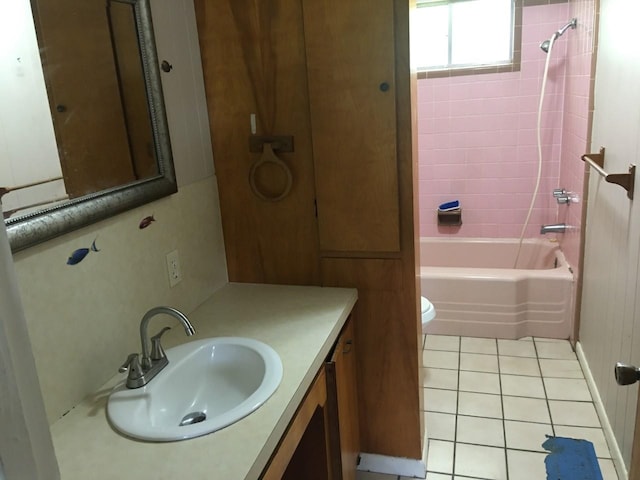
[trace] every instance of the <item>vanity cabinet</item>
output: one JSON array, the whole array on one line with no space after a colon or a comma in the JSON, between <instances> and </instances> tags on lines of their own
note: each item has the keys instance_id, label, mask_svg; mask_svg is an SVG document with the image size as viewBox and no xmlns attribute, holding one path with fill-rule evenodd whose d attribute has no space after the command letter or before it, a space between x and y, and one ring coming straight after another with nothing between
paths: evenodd
<instances>
[{"instance_id":1,"label":"vanity cabinet","mask_svg":"<svg viewBox=\"0 0 640 480\"><path fill-rule=\"evenodd\" d=\"M303 400L263 474L260 480L354 480L359 450L357 395L355 368L355 349L353 323L348 320L329 357L321 368Z\"/></svg>"},{"instance_id":2,"label":"vanity cabinet","mask_svg":"<svg viewBox=\"0 0 640 480\"><path fill-rule=\"evenodd\" d=\"M329 474L330 470L329 437L326 430L330 420L326 408L327 394L325 369L321 368L289 426L261 479L266 480L294 479L325 480L332 478Z\"/></svg>"},{"instance_id":3,"label":"vanity cabinet","mask_svg":"<svg viewBox=\"0 0 640 480\"><path fill-rule=\"evenodd\" d=\"M356 368L356 357L354 323L350 318L336 343L332 355L325 365L327 380L328 407L338 424L337 434L338 438L333 440L340 447L335 449L340 458L339 467L340 473L338 477L344 480L355 480L355 475L360 449Z\"/></svg>"}]
</instances>

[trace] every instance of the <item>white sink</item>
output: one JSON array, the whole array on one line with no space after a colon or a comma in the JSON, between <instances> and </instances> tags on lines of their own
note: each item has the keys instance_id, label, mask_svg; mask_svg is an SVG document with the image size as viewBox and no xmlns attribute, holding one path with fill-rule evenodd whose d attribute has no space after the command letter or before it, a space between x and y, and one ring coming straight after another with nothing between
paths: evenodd
<instances>
[{"instance_id":1,"label":"white sink","mask_svg":"<svg viewBox=\"0 0 640 480\"><path fill-rule=\"evenodd\" d=\"M255 411L275 392L282 378L282 364L279 356L271 347L254 339L235 337L218 337L191 342L167 350L168 365L144 387L129 390L123 383L117 386L108 399L107 414L113 427L128 436L151 441L166 441L181 440L205 435L230 425Z\"/></svg>"}]
</instances>

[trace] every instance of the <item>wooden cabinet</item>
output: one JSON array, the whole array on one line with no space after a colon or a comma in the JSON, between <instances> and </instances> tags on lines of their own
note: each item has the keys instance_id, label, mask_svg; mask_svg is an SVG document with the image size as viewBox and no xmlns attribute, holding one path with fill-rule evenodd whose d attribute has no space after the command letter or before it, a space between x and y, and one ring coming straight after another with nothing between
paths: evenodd
<instances>
[{"instance_id":1,"label":"wooden cabinet","mask_svg":"<svg viewBox=\"0 0 640 480\"><path fill-rule=\"evenodd\" d=\"M416 84L409 63L409 0L387 0L373 3L362 0L195 0L226 250L230 282L299 284L358 288L358 310L353 312L358 344L358 370L377 373L358 376L361 450L370 453L418 459L422 454L419 302L415 253L417 216L414 154L417 150L414 115ZM248 181L251 165L260 155L249 151L250 114L257 115L257 135L294 135L295 151L278 155L293 171L293 187L288 197L274 203L261 200L251 193Z\"/></svg>"},{"instance_id":2,"label":"wooden cabinet","mask_svg":"<svg viewBox=\"0 0 640 480\"><path fill-rule=\"evenodd\" d=\"M336 343L329 358L320 370L297 411L261 479L266 480L354 480L359 450L357 397L355 366L355 349L353 323L348 321Z\"/></svg>"},{"instance_id":3,"label":"wooden cabinet","mask_svg":"<svg viewBox=\"0 0 640 480\"><path fill-rule=\"evenodd\" d=\"M372 3L366 0L303 0L304 25L310 112L312 132L320 250L324 253L349 252L398 252L400 248L397 150L394 35L394 4L390 1Z\"/></svg>"},{"instance_id":4,"label":"wooden cabinet","mask_svg":"<svg viewBox=\"0 0 640 480\"><path fill-rule=\"evenodd\" d=\"M335 418L339 427L337 431L337 438L331 440L335 446L333 450L339 457L338 467L340 472L338 478L345 480L355 480L355 474L360 451L356 367L356 358L354 328L353 322L349 320L335 345L333 353L330 359L325 365L327 380L327 402L330 415Z\"/></svg>"},{"instance_id":5,"label":"wooden cabinet","mask_svg":"<svg viewBox=\"0 0 640 480\"><path fill-rule=\"evenodd\" d=\"M296 479L329 480L330 462L326 424L328 420L326 407L327 395L325 369L321 368L289 426L261 479L266 480Z\"/></svg>"}]
</instances>

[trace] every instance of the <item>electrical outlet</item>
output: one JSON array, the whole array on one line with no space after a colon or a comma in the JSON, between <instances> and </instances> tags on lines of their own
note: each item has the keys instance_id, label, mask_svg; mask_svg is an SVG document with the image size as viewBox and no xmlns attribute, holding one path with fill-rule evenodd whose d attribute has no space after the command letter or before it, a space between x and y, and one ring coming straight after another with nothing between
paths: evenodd
<instances>
[{"instance_id":1,"label":"electrical outlet","mask_svg":"<svg viewBox=\"0 0 640 480\"><path fill-rule=\"evenodd\" d=\"M170 286L173 287L182 280L182 275L181 271L179 258L177 249L167 254L166 258L168 274Z\"/></svg>"}]
</instances>

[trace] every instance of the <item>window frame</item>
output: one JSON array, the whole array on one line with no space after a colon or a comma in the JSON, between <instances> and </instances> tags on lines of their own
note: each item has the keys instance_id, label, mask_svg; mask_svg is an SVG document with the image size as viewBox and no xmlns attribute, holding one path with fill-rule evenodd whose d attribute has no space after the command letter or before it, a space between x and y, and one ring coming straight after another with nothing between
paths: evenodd
<instances>
[{"instance_id":1,"label":"window frame","mask_svg":"<svg viewBox=\"0 0 640 480\"><path fill-rule=\"evenodd\" d=\"M498 63L483 65L477 64L465 66L453 66L441 68L436 67L432 69L416 66L418 79L429 78L436 78L487 73L492 73L513 72L520 71L521 57L522 33L522 10L524 0L512 0L512 26L511 45L512 57L510 62ZM451 5L455 3L467 2L472 0L417 0L416 4L416 8L425 8L428 4L437 5ZM451 16L449 16L449 24L448 59L451 60L451 46L452 42L451 35Z\"/></svg>"}]
</instances>

